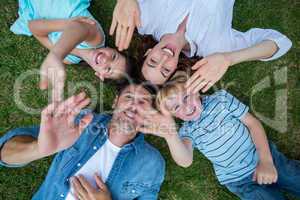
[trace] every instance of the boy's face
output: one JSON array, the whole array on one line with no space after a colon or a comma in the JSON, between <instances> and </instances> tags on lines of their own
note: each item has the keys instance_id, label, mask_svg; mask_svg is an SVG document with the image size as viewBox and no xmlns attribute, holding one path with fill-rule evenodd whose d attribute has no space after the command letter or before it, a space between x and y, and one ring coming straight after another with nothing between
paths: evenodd
<instances>
[{"instance_id":1,"label":"boy's face","mask_svg":"<svg viewBox=\"0 0 300 200\"><path fill-rule=\"evenodd\" d=\"M165 100L165 107L167 110L169 112L174 116L184 121L189 121L197 119L200 115L202 110L201 100L200 99L200 95L198 94L189 94L185 91L183 91L173 95Z\"/></svg>"}]
</instances>

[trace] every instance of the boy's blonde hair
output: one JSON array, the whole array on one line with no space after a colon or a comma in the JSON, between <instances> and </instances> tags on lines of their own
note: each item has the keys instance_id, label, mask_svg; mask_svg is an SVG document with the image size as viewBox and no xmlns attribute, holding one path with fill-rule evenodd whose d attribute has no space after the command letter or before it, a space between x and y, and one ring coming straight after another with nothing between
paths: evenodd
<instances>
[{"instance_id":1,"label":"boy's blonde hair","mask_svg":"<svg viewBox=\"0 0 300 200\"><path fill-rule=\"evenodd\" d=\"M184 86L188 79L188 75L187 72L183 71L177 71L171 78L162 88L157 94L156 99L156 106L158 110L162 112L167 111L166 107L165 109L164 101L168 98L181 92L185 89Z\"/></svg>"}]
</instances>

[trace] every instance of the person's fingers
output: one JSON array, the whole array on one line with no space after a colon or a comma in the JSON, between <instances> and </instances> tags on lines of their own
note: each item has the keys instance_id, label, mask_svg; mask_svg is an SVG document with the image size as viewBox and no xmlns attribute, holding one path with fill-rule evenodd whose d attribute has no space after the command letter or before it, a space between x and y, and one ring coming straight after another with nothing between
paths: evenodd
<instances>
[{"instance_id":1,"label":"person's fingers","mask_svg":"<svg viewBox=\"0 0 300 200\"><path fill-rule=\"evenodd\" d=\"M137 28L141 27L141 23L140 10L139 10L135 12L134 18L135 24Z\"/></svg>"},{"instance_id":2,"label":"person's fingers","mask_svg":"<svg viewBox=\"0 0 300 200\"><path fill-rule=\"evenodd\" d=\"M80 111L88 105L90 104L91 100L90 98L86 98L77 105L75 105L77 106L73 108L71 113L69 115L69 123L73 124L74 122L74 120L76 117L80 112Z\"/></svg>"},{"instance_id":3,"label":"person's fingers","mask_svg":"<svg viewBox=\"0 0 300 200\"><path fill-rule=\"evenodd\" d=\"M187 81L185 85L185 88L190 88L190 86L193 82L201 77L201 75L199 71L198 71L194 73Z\"/></svg>"},{"instance_id":4,"label":"person's fingers","mask_svg":"<svg viewBox=\"0 0 300 200\"><path fill-rule=\"evenodd\" d=\"M257 182L257 175L256 170L253 174L252 180L253 182Z\"/></svg>"},{"instance_id":5,"label":"person's fingers","mask_svg":"<svg viewBox=\"0 0 300 200\"><path fill-rule=\"evenodd\" d=\"M46 122L47 122L47 121L53 114L57 105L56 102L54 102L50 104L45 108L44 108L41 114L41 122L42 124Z\"/></svg>"},{"instance_id":6,"label":"person's fingers","mask_svg":"<svg viewBox=\"0 0 300 200\"><path fill-rule=\"evenodd\" d=\"M81 175L80 176L79 174L78 179L80 182L80 183L83 187L88 193L93 193L95 191L95 187L94 189L87 180Z\"/></svg>"},{"instance_id":7,"label":"person's fingers","mask_svg":"<svg viewBox=\"0 0 300 200\"><path fill-rule=\"evenodd\" d=\"M201 82L190 91L194 94L195 94L199 92L201 90L206 86L207 86L208 83L209 82L204 80Z\"/></svg>"},{"instance_id":8,"label":"person's fingers","mask_svg":"<svg viewBox=\"0 0 300 200\"><path fill-rule=\"evenodd\" d=\"M42 91L43 90L47 89L49 84L48 83L48 75L46 71L42 70L41 70L40 74L40 78L39 87Z\"/></svg>"},{"instance_id":9,"label":"person's fingers","mask_svg":"<svg viewBox=\"0 0 300 200\"><path fill-rule=\"evenodd\" d=\"M116 35L115 46L118 47L119 47L120 42L121 38L122 26L123 25L119 24L118 23L116 31Z\"/></svg>"},{"instance_id":10,"label":"person's fingers","mask_svg":"<svg viewBox=\"0 0 300 200\"><path fill-rule=\"evenodd\" d=\"M123 45L124 49L127 49L129 46L134 32L135 28L134 24L131 24L129 27L127 34L126 40L124 46Z\"/></svg>"},{"instance_id":11,"label":"person's fingers","mask_svg":"<svg viewBox=\"0 0 300 200\"><path fill-rule=\"evenodd\" d=\"M72 111L74 106L75 106L83 100L85 99L86 95L86 93L84 92L82 92L77 95L74 95L70 97L64 101L60 103L57 107L55 111L55 116L59 116L64 113L68 113Z\"/></svg>"},{"instance_id":12,"label":"person's fingers","mask_svg":"<svg viewBox=\"0 0 300 200\"><path fill-rule=\"evenodd\" d=\"M257 183L260 185L264 184L263 183L263 179L262 175L258 174L257 177Z\"/></svg>"},{"instance_id":13,"label":"person's fingers","mask_svg":"<svg viewBox=\"0 0 300 200\"><path fill-rule=\"evenodd\" d=\"M97 186L102 190L106 192L108 191L108 189L104 182L102 181L101 177L97 174L94 175Z\"/></svg>"},{"instance_id":14,"label":"person's fingers","mask_svg":"<svg viewBox=\"0 0 300 200\"><path fill-rule=\"evenodd\" d=\"M208 63L208 61L204 58L199 61L193 66L192 65L192 70L196 70L203 66L204 65Z\"/></svg>"},{"instance_id":15,"label":"person's fingers","mask_svg":"<svg viewBox=\"0 0 300 200\"><path fill-rule=\"evenodd\" d=\"M203 93L207 92L213 85L211 81L208 81L206 85L202 90Z\"/></svg>"},{"instance_id":16,"label":"person's fingers","mask_svg":"<svg viewBox=\"0 0 300 200\"><path fill-rule=\"evenodd\" d=\"M87 192L81 184L78 178L77 177L73 177L71 181L73 186L74 192L78 194L79 198L81 196L85 196L83 195L87 194Z\"/></svg>"},{"instance_id":17,"label":"person's fingers","mask_svg":"<svg viewBox=\"0 0 300 200\"><path fill-rule=\"evenodd\" d=\"M117 21L115 16L113 16L112 22L110 28L109 34L112 35L114 34L117 24Z\"/></svg>"},{"instance_id":18,"label":"person's fingers","mask_svg":"<svg viewBox=\"0 0 300 200\"><path fill-rule=\"evenodd\" d=\"M126 41L127 36L128 28L127 26L122 26L121 31L120 42L119 40L118 50L121 51L124 49L124 45Z\"/></svg>"},{"instance_id":19,"label":"person's fingers","mask_svg":"<svg viewBox=\"0 0 300 200\"><path fill-rule=\"evenodd\" d=\"M202 89L207 83L208 82L204 79L205 78L201 76L197 79L190 85L189 86L187 89L188 94L189 93L193 93L194 94L196 93L196 89L199 88L201 88L198 91Z\"/></svg>"}]
</instances>

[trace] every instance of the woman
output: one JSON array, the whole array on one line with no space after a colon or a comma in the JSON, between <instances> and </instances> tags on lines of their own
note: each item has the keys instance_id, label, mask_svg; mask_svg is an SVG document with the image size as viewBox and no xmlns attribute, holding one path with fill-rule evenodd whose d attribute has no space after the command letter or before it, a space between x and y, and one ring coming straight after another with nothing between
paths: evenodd
<instances>
[{"instance_id":1,"label":"woman","mask_svg":"<svg viewBox=\"0 0 300 200\"><path fill-rule=\"evenodd\" d=\"M181 52L189 57L198 56L203 58L196 63L191 69L196 71L186 84L187 89L195 93L201 90L205 92L223 76L229 67L242 62L254 60L260 60L265 61L277 59L283 55L291 48L292 44L288 38L275 30L253 28L246 32L240 32L232 28L232 20L234 0L215 0L206 2L199 0L189 0L185 1L175 0L167 0L163 1L157 0L127 0L129 1L119 0L115 8L114 17L111 28L111 35L116 28L116 44L120 50L127 48L132 27L137 26L140 34L145 35L152 35L159 43L146 53L147 56L142 69L143 76L148 80L155 84L162 84L168 80L176 70L179 56ZM132 13L127 23L126 11ZM140 18L140 23L136 18Z\"/></svg>"}]
</instances>

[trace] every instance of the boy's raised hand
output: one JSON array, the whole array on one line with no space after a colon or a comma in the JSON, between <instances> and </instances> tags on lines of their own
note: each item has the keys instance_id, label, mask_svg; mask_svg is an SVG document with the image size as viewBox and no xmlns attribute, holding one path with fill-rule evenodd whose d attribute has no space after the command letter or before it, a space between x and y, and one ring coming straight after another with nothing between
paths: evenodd
<instances>
[{"instance_id":1,"label":"boy's raised hand","mask_svg":"<svg viewBox=\"0 0 300 200\"><path fill-rule=\"evenodd\" d=\"M173 134L177 133L177 129L175 121L171 115L164 115L159 112L153 108L152 108L145 110L139 107L137 107L137 112L136 119L138 126L137 130L146 134L150 134L161 137L166 139L169 136Z\"/></svg>"},{"instance_id":2,"label":"boy's raised hand","mask_svg":"<svg viewBox=\"0 0 300 200\"><path fill-rule=\"evenodd\" d=\"M253 181L254 181L261 185L264 184L272 184L277 182L278 176L277 171L273 163L274 162L264 161L260 161L257 166L255 171L253 175Z\"/></svg>"},{"instance_id":3,"label":"boy's raised hand","mask_svg":"<svg viewBox=\"0 0 300 200\"><path fill-rule=\"evenodd\" d=\"M44 156L48 156L70 147L72 146L79 137L84 126L90 123L92 119L92 115L85 115L81 121L80 125L76 125L74 121L79 112L90 103L90 99L86 97L86 95L83 91L81 94L75 95L60 103L55 102L47 106L42 112L41 117L40 132L38 138L38 148L40 153Z\"/></svg>"},{"instance_id":4,"label":"boy's raised hand","mask_svg":"<svg viewBox=\"0 0 300 200\"><path fill-rule=\"evenodd\" d=\"M115 44L119 51L121 51L128 48L132 38L135 28L141 26L140 17L140 11L139 6L137 0L117 0L117 3L114 9L112 23L110 29L110 35L113 35L115 31L116 33L116 37Z\"/></svg>"},{"instance_id":5,"label":"boy's raised hand","mask_svg":"<svg viewBox=\"0 0 300 200\"><path fill-rule=\"evenodd\" d=\"M51 87L52 91L51 93L52 101L53 102L59 102L64 99L63 98L63 93L66 74L65 69L65 67L61 60L54 55L54 54L50 52L45 59L41 66L40 73L40 89L44 90L49 88L47 87Z\"/></svg>"}]
</instances>

